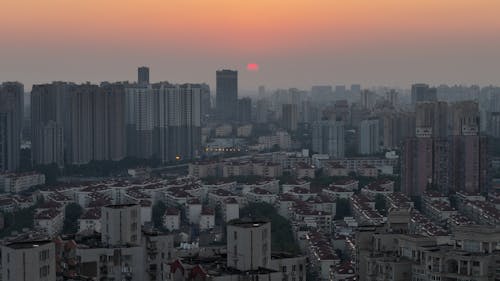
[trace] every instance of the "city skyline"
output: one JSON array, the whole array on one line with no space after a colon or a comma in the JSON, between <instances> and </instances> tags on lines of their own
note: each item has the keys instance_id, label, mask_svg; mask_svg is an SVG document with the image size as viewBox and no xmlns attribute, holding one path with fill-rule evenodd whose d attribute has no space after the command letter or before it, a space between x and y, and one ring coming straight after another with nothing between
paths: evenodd
<instances>
[{"instance_id":1,"label":"city skyline","mask_svg":"<svg viewBox=\"0 0 500 281\"><path fill-rule=\"evenodd\" d=\"M151 81L184 81L196 83L207 82L213 87L215 83L214 69L234 69L240 72L240 90L253 90L260 84L273 88L291 87L308 88L313 85L330 84L361 84L365 86L386 85L392 87L400 87L419 82L434 84L496 84L499 61L498 51L500 42L496 35L500 23L495 14L500 4L489 0L471 1L404 1L382 0L375 4L362 0L348 1L315 1L313 5L309 1L299 0L287 1L286 9L282 9L282 1L255 1L244 3L223 0L205 1L171 1L167 3L155 0L139 1L134 0L98 2L94 0L69 4L59 0L40 1L22 0L3 4L0 20L0 34L9 39L0 56L2 63L0 74L4 81L21 81L30 89L31 85L61 80L66 81L85 82L135 80L134 68L138 65L147 65L154 70ZM247 64L257 63L259 71L246 70Z\"/></svg>"}]
</instances>

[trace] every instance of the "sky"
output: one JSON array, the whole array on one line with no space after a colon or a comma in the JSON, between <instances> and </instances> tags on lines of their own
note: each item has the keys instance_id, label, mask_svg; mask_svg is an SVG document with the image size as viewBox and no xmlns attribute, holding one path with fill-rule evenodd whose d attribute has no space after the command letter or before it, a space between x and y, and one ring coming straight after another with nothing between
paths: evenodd
<instances>
[{"instance_id":1,"label":"sky","mask_svg":"<svg viewBox=\"0 0 500 281\"><path fill-rule=\"evenodd\" d=\"M244 0L0 0L0 81L16 80L24 83L28 91L32 84L49 82L54 80L79 82L120 81L136 81L136 67L144 65L151 67L151 81L206 82L215 87L215 70L225 68L239 70L240 89L256 90L259 84L271 88L297 87L307 89L316 84L346 85L357 83L367 86L409 87L410 83L421 82L433 84L500 84L500 0ZM245 68L250 62L258 65L251 72Z\"/></svg>"}]
</instances>

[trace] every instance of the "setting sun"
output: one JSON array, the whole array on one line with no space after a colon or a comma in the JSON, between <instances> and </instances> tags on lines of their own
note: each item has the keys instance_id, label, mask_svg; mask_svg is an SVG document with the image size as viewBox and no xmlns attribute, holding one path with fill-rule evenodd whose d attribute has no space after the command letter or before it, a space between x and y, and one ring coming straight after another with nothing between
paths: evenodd
<instances>
[{"instance_id":1,"label":"setting sun","mask_svg":"<svg viewBox=\"0 0 500 281\"><path fill-rule=\"evenodd\" d=\"M247 64L247 70L250 71L254 72L259 71L259 65L256 63L251 63Z\"/></svg>"}]
</instances>

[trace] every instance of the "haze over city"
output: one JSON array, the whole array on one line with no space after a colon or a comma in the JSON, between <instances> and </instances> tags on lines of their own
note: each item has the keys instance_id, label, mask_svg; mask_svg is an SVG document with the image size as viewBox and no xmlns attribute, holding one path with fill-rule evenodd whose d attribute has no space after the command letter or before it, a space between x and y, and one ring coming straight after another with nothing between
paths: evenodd
<instances>
[{"instance_id":1,"label":"haze over city","mask_svg":"<svg viewBox=\"0 0 500 281\"><path fill-rule=\"evenodd\" d=\"M2 41L0 76L7 80L22 80L28 90L32 84L56 80L82 82L135 80L133 69L138 65L147 65L154 69L152 81L177 81L206 82L215 87L214 69L230 68L240 70L240 90L255 90L257 85L265 85L271 88L291 87L308 88L316 84L347 84L358 83L368 86L408 87L411 83L422 82L433 84L470 84L489 85L498 82L500 38L499 2L494 0L430 0L412 1L380 0L376 1L356 0L349 1L327 0L268 0L246 1L212 0L97 0L77 1L55 0L21 0L17 1L3 1L0 13L0 33ZM259 72L248 72L244 70L248 63L259 63Z\"/></svg>"},{"instance_id":2,"label":"haze over city","mask_svg":"<svg viewBox=\"0 0 500 281\"><path fill-rule=\"evenodd\" d=\"M4 0L0 8L0 281L374 281L500 281L500 0L105 0Z\"/></svg>"}]
</instances>

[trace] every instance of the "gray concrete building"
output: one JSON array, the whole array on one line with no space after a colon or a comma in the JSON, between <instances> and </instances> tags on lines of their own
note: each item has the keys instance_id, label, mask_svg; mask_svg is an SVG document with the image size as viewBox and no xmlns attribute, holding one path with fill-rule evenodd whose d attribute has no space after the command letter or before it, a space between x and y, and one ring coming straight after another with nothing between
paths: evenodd
<instances>
[{"instance_id":1,"label":"gray concrete building","mask_svg":"<svg viewBox=\"0 0 500 281\"><path fill-rule=\"evenodd\" d=\"M223 69L225 70L218 70L216 73L216 109L218 117L222 120L229 121L236 120L237 116L238 96L238 71Z\"/></svg>"},{"instance_id":2,"label":"gray concrete building","mask_svg":"<svg viewBox=\"0 0 500 281\"><path fill-rule=\"evenodd\" d=\"M323 120L314 122L312 128L312 148L315 153L324 154L328 154L332 158L343 158L345 153L345 142L344 123L341 121L327 120Z\"/></svg>"},{"instance_id":3,"label":"gray concrete building","mask_svg":"<svg viewBox=\"0 0 500 281\"><path fill-rule=\"evenodd\" d=\"M23 106L24 88L22 84L17 82L5 82L0 85L0 171L14 171L18 169L20 164L20 157L21 137L23 122Z\"/></svg>"},{"instance_id":4,"label":"gray concrete building","mask_svg":"<svg viewBox=\"0 0 500 281\"><path fill-rule=\"evenodd\" d=\"M49 240L44 240L42 241L27 241L15 242L0 246L1 250L2 264L2 280L7 281L30 281L34 280L47 281L51 281L56 280L56 259L55 246L53 242Z\"/></svg>"}]
</instances>

